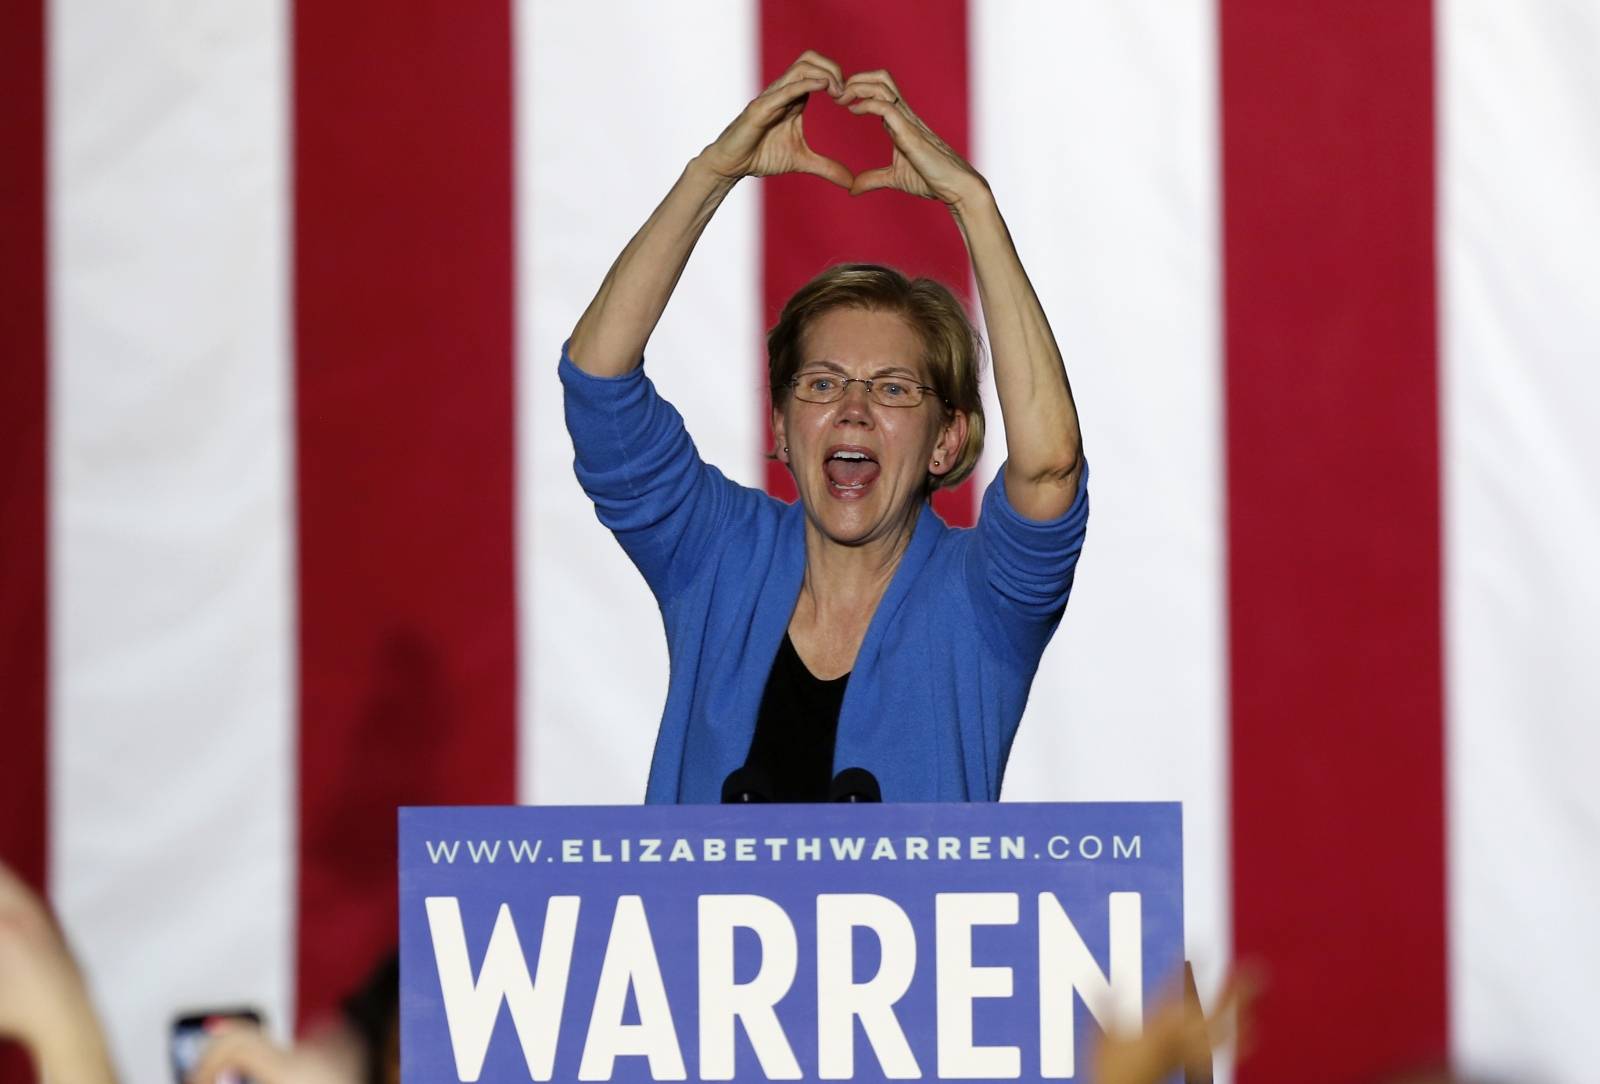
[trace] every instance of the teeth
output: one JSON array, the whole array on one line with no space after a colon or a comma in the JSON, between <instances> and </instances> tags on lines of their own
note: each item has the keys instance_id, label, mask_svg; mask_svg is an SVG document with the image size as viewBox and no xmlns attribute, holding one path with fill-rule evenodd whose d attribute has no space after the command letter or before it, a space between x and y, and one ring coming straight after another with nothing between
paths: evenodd
<instances>
[{"instance_id":1,"label":"teeth","mask_svg":"<svg viewBox=\"0 0 1600 1084\"><path fill-rule=\"evenodd\" d=\"M869 458L865 453L848 451L835 452L832 458L848 460L863 461Z\"/></svg>"}]
</instances>

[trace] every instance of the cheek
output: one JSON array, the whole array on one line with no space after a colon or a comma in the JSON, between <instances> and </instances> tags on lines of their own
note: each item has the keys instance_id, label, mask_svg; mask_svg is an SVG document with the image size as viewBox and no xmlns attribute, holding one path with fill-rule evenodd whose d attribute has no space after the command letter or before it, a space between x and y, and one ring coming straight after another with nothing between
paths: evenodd
<instances>
[{"instance_id":1,"label":"cheek","mask_svg":"<svg viewBox=\"0 0 1600 1084\"><path fill-rule=\"evenodd\" d=\"M937 444L942 428L936 420L918 419L916 424L906 426L904 436L907 446L914 446L919 455L930 454Z\"/></svg>"},{"instance_id":2,"label":"cheek","mask_svg":"<svg viewBox=\"0 0 1600 1084\"><path fill-rule=\"evenodd\" d=\"M831 407L817 407L810 410L790 412L788 419L788 431L803 441L819 442L831 429Z\"/></svg>"}]
</instances>

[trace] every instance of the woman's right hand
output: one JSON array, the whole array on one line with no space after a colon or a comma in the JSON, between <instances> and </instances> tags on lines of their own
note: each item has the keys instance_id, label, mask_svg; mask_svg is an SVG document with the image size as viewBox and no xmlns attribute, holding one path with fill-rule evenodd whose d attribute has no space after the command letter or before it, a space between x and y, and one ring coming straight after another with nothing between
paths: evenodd
<instances>
[{"instance_id":1,"label":"woman's right hand","mask_svg":"<svg viewBox=\"0 0 1600 1084\"><path fill-rule=\"evenodd\" d=\"M843 71L837 63L809 49L796 60L784 74L747 105L742 112L701 155L702 160L714 173L733 182L745 176L767 176L798 172L816 174L848 190L855 179L851 171L841 163L813 151L805 141L802 126L803 111L812 92L825 89L836 99L844 90Z\"/></svg>"}]
</instances>

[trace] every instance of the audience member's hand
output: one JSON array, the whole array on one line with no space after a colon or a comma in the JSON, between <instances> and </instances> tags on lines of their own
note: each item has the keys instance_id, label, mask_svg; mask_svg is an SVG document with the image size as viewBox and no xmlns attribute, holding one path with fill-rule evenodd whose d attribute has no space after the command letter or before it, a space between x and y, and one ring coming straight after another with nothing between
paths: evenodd
<instances>
[{"instance_id":1,"label":"audience member's hand","mask_svg":"<svg viewBox=\"0 0 1600 1084\"><path fill-rule=\"evenodd\" d=\"M287 1048L276 1043L257 1027L248 1023L232 1020L219 1022L189 1078L189 1084L230 1084L246 1077L254 1084L364 1084L363 1067L360 1061L336 1054L315 1044Z\"/></svg>"},{"instance_id":2,"label":"audience member's hand","mask_svg":"<svg viewBox=\"0 0 1600 1084\"><path fill-rule=\"evenodd\" d=\"M1217 1005L1209 1016L1202 1011L1190 968L1186 963L1183 994L1165 1000L1145 1019L1143 1031L1137 1036L1107 1034L1096 1046L1090 1078L1096 1084L1159 1084L1181 1068L1187 1084L1211 1081L1213 1053L1238 1035L1255 987L1247 977L1231 976L1220 995Z\"/></svg>"},{"instance_id":3,"label":"audience member's hand","mask_svg":"<svg viewBox=\"0 0 1600 1084\"><path fill-rule=\"evenodd\" d=\"M0 1033L33 1047L50 1022L53 1006L69 998L78 983L77 970L64 941L41 899L12 871L0 863Z\"/></svg>"},{"instance_id":4,"label":"audience member's hand","mask_svg":"<svg viewBox=\"0 0 1600 1084\"><path fill-rule=\"evenodd\" d=\"M106 1084L114 1079L104 1038L83 979L59 927L41 898L9 868L0 862L0 1035L20 1042L34 1058L41 1077L67 1084Z\"/></svg>"}]
</instances>

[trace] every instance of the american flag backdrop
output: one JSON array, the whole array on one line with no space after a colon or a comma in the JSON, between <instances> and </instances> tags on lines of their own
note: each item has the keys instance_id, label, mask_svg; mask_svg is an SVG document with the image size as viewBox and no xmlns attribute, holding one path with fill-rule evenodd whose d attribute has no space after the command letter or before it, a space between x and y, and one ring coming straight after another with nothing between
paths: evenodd
<instances>
[{"instance_id":1,"label":"american flag backdrop","mask_svg":"<svg viewBox=\"0 0 1600 1084\"><path fill-rule=\"evenodd\" d=\"M1591 0L963 0L441 3L436 0L6 0L0 27L0 855L48 890L91 978L128 1084L163 1082L166 1025L178 1008L254 1003L281 1035L331 1009L394 938L394 804L639 800L667 672L654 603L575 485L555 370L559 347L617 253L694 154L805 48L894 75L913 108L988 178L1065 352L1093 468L1094 515L1071 606L1040 671L1005 784L1010 800L1183 800L1189 949L1209 997L1230 958L1261 960L1269 981L1240 1081L1340 1084L1385 1067L1449 1056L1465 1068L1563 1084L1600 1080L1589 1035L1600 958L1600 378L1600 5ZM684 415L704 457L738 480L783 491L766 452L762 335L786 294L828 263L865 258L937 275L971 295L960 236L943 208L884 191L853 200L815 177L743 182L706 233L647 352L651 374ZM805 115L813 145L859 171L888 161L886 133L818 98ZM940 502L947 519L971 521L971 486Z\"/></svg>"}]
</instances>

